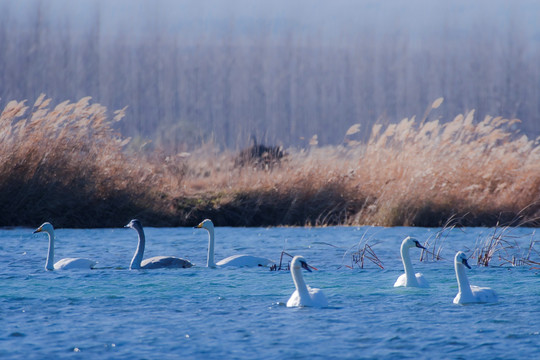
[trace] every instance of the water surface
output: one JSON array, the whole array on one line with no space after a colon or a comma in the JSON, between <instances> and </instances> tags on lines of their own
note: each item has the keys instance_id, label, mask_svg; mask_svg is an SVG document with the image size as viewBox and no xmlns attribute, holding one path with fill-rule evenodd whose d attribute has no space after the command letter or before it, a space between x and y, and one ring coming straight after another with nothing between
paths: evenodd
<instances>
[{"instance_id":1,"label":"water surface","mask_svg":"<svg viewBox=\"0 0 540 360\"><path fill-rule=\"evenodd\" d=\"M98 269L91 271L45 271L44 266L48 243L46 236L23 228L0 230L0 357L36 359L58 358L145 359L209 358L214 359L257 358L341 358L347 359L394 358L536 358L540 349L540 272L527 266L474 267L467 273L472 284L491 287L499 293L499 303L461 306L451 303L458 290L452 260L456 250L468 250L470 256L475 246L492 234L493 230L482 228L454 229L442 242L442 261L419 262L419 250L411 249L415 270L423 273L432 286L428 289L393 288L393 283L402 272L399 250L401 239L412 234L422 242L436 234L439 229L358 227L320 228L216 228L216 261L233 254L242 253L268 257L278 262L282 250L303 256L320 270L304 274L307 284L323 289L329 301L330 308L287 308L285 304L294 289L289 272L264 269L205 269L208 236L205 230L186 228L146 228L147 246L145 256L172 255L188 258L198 266L190 269L128 270L137 242L136 233L130 229L57 229L56 260L66 257L87 257L98 261ZM351 253L366 241L372 245L385 269L367 261L364 269L345 267L351 264ZM523 250L537 235L530 229L514 229L512 234Z\"/></svg>"}]
</instances>

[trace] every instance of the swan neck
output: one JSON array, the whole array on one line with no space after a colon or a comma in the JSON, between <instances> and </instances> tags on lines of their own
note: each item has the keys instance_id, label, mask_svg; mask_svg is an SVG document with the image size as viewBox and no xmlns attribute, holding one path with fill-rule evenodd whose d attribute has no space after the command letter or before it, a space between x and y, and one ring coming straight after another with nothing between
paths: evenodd
<instances>
[{"instance_id":1,"label":"swan neck","mask_svg":"<svg viewBox=\"0 0 540 360\"><path fill-rule=\"evenodd\" d=\"M207 229L207 230L209 234L208 252L207 259L207 267L214 267L216 266L214 258L214 229L212 228Z\"/></svg>"},{"instance_id":2,"label":"swan neck","mask_svg":"<svg viewBox=\"0 0 540 360\"><path fill-rule=\"evenodd\" d=\"M303 276L302 271L300 268L291 268L291 273L295 287L299 295L300 299L304 298L309 297L309 292Z\"/></svg>"},{"instance_id":3,"label":"swan neck","mask_svg":"<svg viewBox=\"0 0 540 360\"><path fill-rule=\"evenodd\" d=\"M469 281L465 271L465 266L461 264L455 263L455 268L456 276L458 284L459 292L463 295L461 296L466 296L468 295L472 296L472 292L471 290Z\"/></svg>"},{"instance_id":4,"label":"swan neck","mask_svg":"<svg viewBox=\"0 0 540 360\"><path fill-rule=\"evenodd\" d=\"M138 234L138 245L135 253L130 265L130 269L138 269L140 268L144 253L145 247L145 236L144 231L143 229L135 228Z\"/></svg>"},{"instance_id":5,"label":"swan neck","mask_svg":"<svg viewBox=\"0 0 540 360\"><path fill-rule=\"evenodd\" d=\"M54 246L55 236L54 232L52 232L46 231L48 235L49 239L49 244L47 258L45 268L48 270L53 270L54 268Z\"/></svg>"},{"instance_id":6,"label":"swan neck","mask_svg":"<svg viewBox=\"0 0 540 360\"><path fill-rule=\"evenodd\" d=\"M414 285L418 285L417 281L412 264L409 253L409 247L404 244L406 243L402 243L401 248L401 256L403 265L407 280L407 285L410 286Z\"/></svg>"}]
</instances>

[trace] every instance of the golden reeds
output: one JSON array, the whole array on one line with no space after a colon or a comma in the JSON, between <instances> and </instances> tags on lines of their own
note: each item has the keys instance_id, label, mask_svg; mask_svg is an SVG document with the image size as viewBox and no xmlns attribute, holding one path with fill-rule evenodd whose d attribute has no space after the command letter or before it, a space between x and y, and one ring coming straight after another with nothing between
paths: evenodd
<instances>
[{"instance_id":1,"label":"golden reeds","mask_svg":"<svg viewBox=\"0 0 540 360\"><path fill-rule=\"evenodd\" d=\"M113 122L122 119L123 111L116 112L112 121L107 118L105 108L98 104L90 104L90 97L83 98L75 103L63 102L50 109L50 100L41 95L31 108L24 102L10 101L0 115L0 176L1 202L0 217L1 225L30 225L45 220L54 221L61 226L114 226L119 218L130 219L128 213L143 212L154 207L144 203L159 174L153 166L130 159L123 149L128 140L121 137L113 128Z\"/></svg>"},{"instance_id":2,"label":"golden reeds","mask_svg":"<svg viewBox=\"0 0 540 360\"><path fill-rule=\"evenodd\" d=\"M218 225L248 226L349 224L443 226L452 218L459 217L462 225L493 225L518 218L524 221L536 218L540 193L540 148L537 142L516 132L517 120L491 116L475 123L473 111L455 117L452 121L428 120L428 110L419 124L414 117L384 127L378 124L371 129L371 136L366 142L348 141L338 146L320 147L315 142L307 149L289 149L279 165L268 168L235 164L235 154L229 151L220 151L210 143L188 154L168 155L162 152L144 154L125 145L129 142L114 129L114 123L122 118L123 110L117 111L109 120L105 108L84 98L75 103L64 102L51 109L49 100L42 94L31 107L24 102L9 101L0 115L0 189L3 207L0 211L0 225L30 225L45 220L61 220L62 226L116 226L134 216L146 216L153 225L191 225L206 217L212 217ZM359 127L352 125L344 139L359 132ZM440 107L442 100L438 98L430 108Z\"/></svg>"},{"instance_id":3,"label":"golden reeds","mask_svg":"<svg viewBox=\"0 0 540 360\"><path fill-rule=\"evenodd\" d=\"M288 150L289 159L280 166L268 172L253 168L234 169L223 165L226 161L219 161L220 167L207 167L208 178L186 177L184 184L186 194L193 195L210 189L228 194L227 203L235 202L235 195L242 194L244 202L237 205L248 207L252 219L259 208L269 209L279 205L285 213L298 208L298 203L307 204L319 217L296 213L295 222L285 216L279 221L271 214L276 223L351 224L443 226L448 219L459 215L462 225L494 225L498 221L511 220L518 215L523 219L536 218L540 193L540 151L537 143L523 135L519 136L513 128L517 120L488 117L478 123L474 123L474 110L445 123L436 120L417 125L413 117L383 128L377 124L372 130L372 136L366 143L355 146L313 147L307 151ZM198 161L192 158L190 168L197 168Z\"/></svg>"}]
</instances>

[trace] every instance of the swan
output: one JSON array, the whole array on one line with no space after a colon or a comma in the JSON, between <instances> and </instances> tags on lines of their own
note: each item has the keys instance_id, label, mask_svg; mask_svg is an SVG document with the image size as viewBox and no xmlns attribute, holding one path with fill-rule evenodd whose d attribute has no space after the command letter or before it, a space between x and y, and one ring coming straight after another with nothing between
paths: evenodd
<instances>
[{"instance_id":1,"label":"swan","mask_svg":"<svg viewBox=\"0 0 540 360\"><path fill-rule=\"evenodd\" d=\"M209 234L209 239L207 261L207 267L221 267L225 266L242 267L247 267L268 266L274 263L272 260L260 257L253 256L247 255L234 255L226 258L216 263L215 264L214 257L214 227L213 223L210 219L206 219L199 224L194 228L202 228L207 230Z\"/></svg>"},{"instance_id":2,"label":"swan","mask_svg":"<svg viewBox=\"0 0 540 360\"><path fill-rule=\"evenodd\" d=\"M459 291L453 301L454 304L483 303L490 303L498 301L498 297L495 291L491 288L475 286L476 285L470 285L465 271L465 267L471 269L467 261L467 257L463 252L459 251L455 257L454 264Z\"/></svg>"},{"instance_id":3,"label":"swan","mask_svg":"<svg viewBox=\"0 0 540 360\"><path fill-rule=\"evenodd\" d=\"M53 226L49 222L45 222L32 233L37 233L44 232L48 234L49 240L49 245L46 263L45 268L47 270L58 270L81 269L92 269L96 264L96 262L88 259L80 258L66 258L62 259L55 263L54 262L54 248L55 234Z\"/></svg>"},{"instance_id":4,"label":"swan","mask_svg":"<svg viewBox=\"0 0 540 360\"><path fill-rule=\"evenodd\" d=\"M130 269L145 269L168 268L188 268L193 266L193 264L187 260L170 256L158 256L143 260L142 261L145 248L145 236L141 222L137 219L133 219L124 227L131 228L137 231L139 239L137 248L130 265Z\"/></svg>"},{"instance_id":5,"label":"swan","mask_svg":"<svg viewBox=\"0 0 540 360\"><path fill-rule=\"evenodd\" d=\"M328 307L328 302L322 290L317 288L310 288L305 282L302 273L302 268L310 272L311 272L310 267L302 256L295 256L292 261L290 266L292 278L296 289L287 302L287 307Z\"/></svg>"},{"instance_id":6,"label":"swan","mask_svg":"<svg viewBox=\"0 0 540 360\"><path fill-rule=\"evenodd\" d=\"M415 274L412 265L409 253L409 249L415 247L425 249L416 239L410 237L406 237L402 242L400 251L405 273L399 276L394 285L394 287L419 287L424 288L429 287L429 285L423 274L419 273Z\"/></svg>"}]
</instances>

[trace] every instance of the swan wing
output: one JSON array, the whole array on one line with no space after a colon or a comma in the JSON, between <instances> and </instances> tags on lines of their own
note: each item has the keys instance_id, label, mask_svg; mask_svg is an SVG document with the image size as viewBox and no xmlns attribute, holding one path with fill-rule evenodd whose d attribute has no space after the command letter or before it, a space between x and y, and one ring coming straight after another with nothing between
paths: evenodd
<instances>
[{"instance_id":1,"label":"swan wing","mask_svg":"<svg viewBox=\"0 0 540 360\"><path fill-rule=\"evenodd\" d=\"M496 293L493 289L486 287L481 287L473 285L471 285L471 290L476 300L476 302L481 303L489 303L498 302L498 297Z\"/></svg>"},{"instance_id":2,"label":"swan wing","mask_svg":"<svg viewBox=\"0 0 540 360\"><path fill-rule=\"evenodd\" d=\"M295 290L289 299L286 305L288 307L296 307L303 306L303 304L301 304L301 300L299 294L297 290Z\"/></svg>"},{"instance_id":3,"label":"swan wing","mask_svg":"<svg viewBox=\"0 0 540 360\"><path fill-rule=\"evenodd\" d=\"M460 291L453 300L454 304L460 304L483 303L489 303L498 302L498 297L495 291L490 288L471 285L471 294L464 296Z\"/></svg>"},{"instance_id":4,"label":"swan wing","mask_svg":"<svg viewBox=\"0 0 540 360\"><path fill-rule=\"evenodd\" d=\"M418 283L418 287L423 288L428 288L429 286L429 284L425 277L424 277L422 273L416 273L415 275Z\"/></svg>"},{"instance_id":5,"label":"swan wing","mask_svg":"<svg viewBox=\"0 0 540 360\"><path fill-rule=\"evenodd\" d=\"M147 269L168 268L188 268L193 266L192 263L187 260L175 257L169 256L158 256L146 259L141 262L141 268Z\"/></svg>"},{"instance_id":6,"label":"swan wing","mask_svg":"<svg viewBox=\"0 0 540 360\"><path fill-rule=\"evenodd\" d=\"M408 284L406 274L404 274L400 275L394 284L394 287L416 287L425 288L429 287L429 284L425 278L422 273L417 273L416 272L415 277L417 281L417 284Z\"/></svg>"},{"instance_id":7,"label":"swan wing","mask_svg":"<svg viewBox=\"0 0 540 360\"><path fill-rule=\"evenodd\" d=\"M479 303L478 299L479 298L475 297L474 293L469 293L463 294L462 292L458 292L456 296L453 301L454 304L468 304ZM472 291L472 286L471 289Z\"/></svg>"},{"instance_id":8,"label":"swan wing","mask_svg":"<svg viewBox=\"0 0 540 360\"><path fill-rule=\"evenodd\" d=\"M309 298L301 298L297 290L295 290L289 299L287 303L287 307L327 307L328 303L327 299L321 289L315 288L310 288L308 285Z\"/></svg>"},{"instance_id":9,"label":"swan wing","mask_svg":"<svg viewBox=\"0 0 540 360\"><path fill-rule=\"evenodd\" d=\"M272 260L260 257L253 256L247 255L233 255L222 260L216 263L217 266L221 266L244 267L250 267L269 266L274 263Z\"/></svg>"},{"instance_id":10,"label":"swan wing","mask_svg":"<svg viewBox=\"0 0 540 360\"><path fill-rule=\"evenodd\" d=\"M455 297L453 301L454 304L461 304L465 303L462 298L462 294L463 293L459 292L458 293Z\"/></svg>"},{"instance_id":11,"label":"swan wing","mask_svg":"<svg viewBox=\"0 0 540 360\"><path fill-rule=\"evenodd\" d=\"M328 306L328 302L326 297L324 293L321 289L317 288L310 288L308 285L308 291L310 295L311 301L311 305L308 306L319 307L326 307Z\"/></svg>"},{"instance_id":12,"label":"swan wing","mask_svg":"<svg viewBox=\"0 0 540 360\"><path fill-rule=\"evenodd\" d=\"M91 260L82 258L65 258L60 260L54 264L54 269L57 270L83 269L92 269L97 263Z\"/></svg>"},{"instance_id":13,"label":"swan wing","mask_svg":"<svg viewBox=\"0 0 540 360\"><path fill-rule=\"evenodd\" d=\"M406 287L407 285L407 281L406 274L401 274L403 275L400 275L394 284L394 287Z\"/></svg>"}]
</instances>

